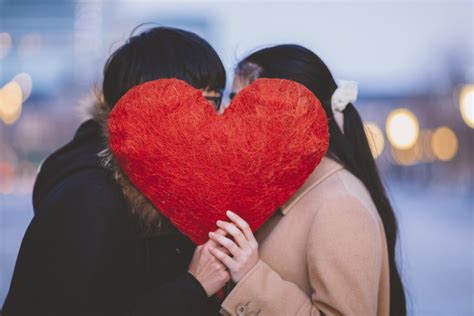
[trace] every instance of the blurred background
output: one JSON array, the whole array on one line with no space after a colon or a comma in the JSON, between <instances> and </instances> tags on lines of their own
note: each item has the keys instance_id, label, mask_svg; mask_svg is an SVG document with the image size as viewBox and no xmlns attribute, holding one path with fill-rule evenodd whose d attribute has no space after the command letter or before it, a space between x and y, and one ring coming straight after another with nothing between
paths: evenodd
<instances>
[{"instance_id":1,"label":"blurred background","mask_svg":"<svg viewBox=\"0 0 474 316\"><path fill-rule=\"evenodd\" d=\"M408 295L410 315L474 315L473 271L474 249L473 189L474 115L474 2L450 0L384 1L355 0L337 1L172 1L142 1L0 0L0 307L4 301L23 234L32 216L31 193L38 166L45 157L70 139L82 120L77 106L101 81L102 68L108 55L125 41L134 27L145 22L182 28L198 33L210 42L221 56L228 71L230 84L233 67L238 60L254 49L281 43L299 43L315 51L329 66L336 78L358 81L360 90L357 106L366 122L367 134L396 210L400 224L400 264Z\"/></svg>"}]
</instances>

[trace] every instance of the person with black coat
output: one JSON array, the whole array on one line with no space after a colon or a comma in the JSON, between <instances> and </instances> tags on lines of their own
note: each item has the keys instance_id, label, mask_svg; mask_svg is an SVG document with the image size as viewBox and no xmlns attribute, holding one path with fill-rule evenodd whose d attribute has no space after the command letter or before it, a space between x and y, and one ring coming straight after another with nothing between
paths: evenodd
<instances>
[{"instance_id":1,"label":"person with black coat","mask_svg":"<svg viewBox=\"0 0 474 316\"><path fill-rule=\"evenodd\" d=\"M81 315L217 315L220 309L215 294L229 281L229 275L223 265L210 255L208 248L217 246L210 242L196 248L190 239L180 233L130 182L118 166L109 150L106 126L108 114L120 97L132 87L140 83L161 78L178 78L186 81L214 101L225 86L225 70L217 54L207 42L193 33L171 28L155 27L131 38L113 54L106 63L101 98L92 105L93 118L83 123L77 131L72 141L48 157L42 165L34 187L33 198L34 216L24 236L17 260L10 288L2 310L2 316L55 315L68 316Z\"/></svg>"}]
</instances>

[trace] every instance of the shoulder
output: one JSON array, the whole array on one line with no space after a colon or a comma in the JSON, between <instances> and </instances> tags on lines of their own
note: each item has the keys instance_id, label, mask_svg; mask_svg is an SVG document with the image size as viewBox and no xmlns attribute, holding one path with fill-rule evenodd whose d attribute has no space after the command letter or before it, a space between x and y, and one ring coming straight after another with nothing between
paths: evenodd
<instances>
[{"instance_id":1,"label":"shoulder","mask_svg":"<svg viewBox=\"0 0 474 316\"><path fill-rule=\"evenodd\" d=\"M361 181L346 169L341 169L330 176L321 183L308 194L308 198L311 202L315 216L342 216L349 219L365 219L373 221L375 225L378 225L380 220L377 210L371 198L369 193Z\"/></svg>"},{"instance_id":2,"label":"shoulder","mask_svg":"<svg viewBox=\"0 0 474 316\"><path fill-rule=\"evenodd\" d=\"M103 170L99 168L88 168L75 171L63 178L54 185L45 196L43 204L47 204L59 202L63 202L73 206L78 204L109 205L124 201L120 188L116 182Z\"/></svg>"},{"instance_id":3,"label":"shoulder","mask_svg":"<svg viewBox=\"0 0 474 316\"><path fill-rule=\"evenodd\" d=\"M372 247L379 247L384 229L382 222L366 188L355 176L345 169L342 169L335 172L326 178L309 192L299 202L297 206L298 210L290 211L298 215L301 219L309 224L308 228L312 237L320 241L323 240L346 244L351 244L355 241L368 244Z\"/></svg>"},{"instance_id":4,"label":"shoulder","mask_svg":"<svg viewBox=\"0 0 474 316\"><path fill-rule=\"evenodd\" d=\"M128 205L118 185L105 171L98 168L90 168L78 171L63 178L45 194L41 201L37 206L35 210L35 217L38 223L42 223L48 227L52 226L56 229L62 229L67 228L72 230L79 229L86 231L96 230L117 231L128 227L130 224L131 215L128 209Z\"/></svg>"},{"instance_id":5,"label":"shoulder","mask_svg":"<svg viewBox=\"0 0 474 316\"><path fill-rule=\"evenodd\" d=\"M358 184L355 177L346 170L341 170L328 179L329 188L324 188L318 203L314 205L313 214L309 231L308 245L311 250L310 254L323 253L329 254L334 257L338 257L342 260L350 259L353 263L363 257L365 262L372 259L374 267L378 267L384 246L384 230L382 222L372 201L365 196L366 191L362 183Z\"/></svg>"}]
</instances>

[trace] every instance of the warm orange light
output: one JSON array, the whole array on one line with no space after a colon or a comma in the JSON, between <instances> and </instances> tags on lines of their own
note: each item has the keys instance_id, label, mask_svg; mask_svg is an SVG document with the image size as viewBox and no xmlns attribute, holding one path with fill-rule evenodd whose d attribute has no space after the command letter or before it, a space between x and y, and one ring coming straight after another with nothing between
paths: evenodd
<instances>
[{"instance_id":1,"label":"warm orange light","mask_svg":"<svg viewBox=\"0 0 474 316\"><path fill-rule=\"evenodd\" d=\"M465 122L470 128L474 128L474 85L467 85L461 90L460 99L460 110L462 117Z\"/></svg>"},{"instance_id":2,"label":"warm orange light","mask_svg":"<svg viewBox=\"0 0 474 316\"><path fill-rule=\"evenodd\" d=\"M418 121L416 117L412 112L407 109L398 109L391 112L387 118L386 127L387 137L394 148L403 150L410 148L414 146L418 138L419 134L419 125Z\"/></svg>"},{"instance_id":3,"label":"warm orange light","mask_svg":"<svg viewBox=\"0 0 474 316\"><path fill-rule=\"evenodd\" d=\"M418 162L418 158L420 154L419 152L419 148L418 146L414 146L407 149L397 149L393 147L391 147L391 152L394 159L398 164L405 166L409 166L414 164Z\"/></svg>"},{"instance_id":4,"label":"warm orange light","mask_svg":"<svg viewBox=\"0 0 474 316\"><path fill-rule=\"evenodd\" d=\"M455 156L458 150L458 140L456 134L448 127L444 126L437 129L433 134L431 143L433 152L435 154L436 158L442 161L447 161L452 160Z\"/></svg>"},{"instance_id":5,"label":"warm orange light","mask_svg":"<svg viewBox=\"0 0 474 316\"><path fill-rule=\"evenodd\" d=\"M20 86L17 82L11 81L0 90L0 118L7 124L12 124L18 119L21 114L22 108L22 98L23 100L22 91Z\"/></svg>"},{"instance_id":6,"label":"warm orange light","mask_svg":"<svg viewBox=\"0 0 474 316\"><path fill-rule=\"evenodd\" d=\"M376 158L383 152L385 144L385 141L383 133L379 126L376 123L372 122L367 122L365 123L364 124L364 128L368 141L373 157Z\"/></svg>"}]
</instances>

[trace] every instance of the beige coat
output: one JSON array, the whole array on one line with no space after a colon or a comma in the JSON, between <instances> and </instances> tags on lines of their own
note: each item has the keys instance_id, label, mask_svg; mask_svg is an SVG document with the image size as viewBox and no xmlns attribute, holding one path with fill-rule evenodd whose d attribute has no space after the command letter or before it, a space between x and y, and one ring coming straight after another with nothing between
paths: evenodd
<instances>
[{"instance_id":1,"label":"beige coat","mask_svg":"<svg viewBox=\"0 0 474 316\"><path fill-rule=\"evenodd\" d=\"M369 194L362 183L339 164L325 157L299 191L256 234L259 244L260 261L235 287L222 304L221 312L225 315L289 316L294 315L360 315L364 316L389 314L389 270L387 248L383 225Z\"/></svg>"}]
</instances>

